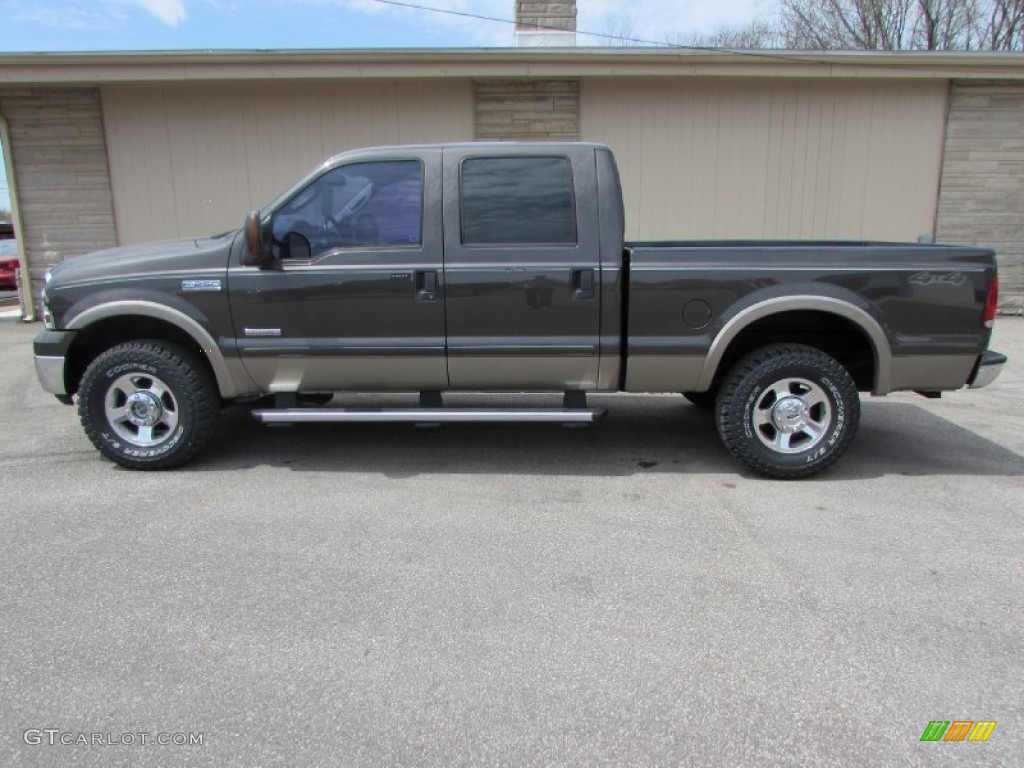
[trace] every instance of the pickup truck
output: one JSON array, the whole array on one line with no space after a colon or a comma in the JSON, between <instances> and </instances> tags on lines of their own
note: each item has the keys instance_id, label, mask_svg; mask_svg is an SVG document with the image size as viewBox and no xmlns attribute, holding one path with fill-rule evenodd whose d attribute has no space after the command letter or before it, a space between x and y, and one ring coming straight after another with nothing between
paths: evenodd
<instances>
[{"instance_id":1,"label":"pickup truck","mask_svg":"<svg viewBox=\"0 0 1024 768\"><path fill-rule=\"evenodd\" d=\"M1007 358L987 349L997 307L996 255L989 248L866 242L624 242L624 209L617 167L610 149L599 144L570 143L476 143L367 149L336 155L259 211L249 212L241 229L207 238L130 246L68 259L49 273L42 299L45 327L33 344L41 385L68 405L76 400L84 432L101 453L126 468L159 469L178 466L195 456L210 439L221 405L252 402L254 417L265 423L535 421L572 424L595 422L604 412L587 406L588 392L677 392L713 414L726 449L756 473L780 479L810 476L838 460L859 427L859 392L917 391L928 395L991 383ZM445 408L443 392L563 392L562 408ZM419 392L418 408L331 407L332 397L341 392Z\"/></svg>"}]
</instances>

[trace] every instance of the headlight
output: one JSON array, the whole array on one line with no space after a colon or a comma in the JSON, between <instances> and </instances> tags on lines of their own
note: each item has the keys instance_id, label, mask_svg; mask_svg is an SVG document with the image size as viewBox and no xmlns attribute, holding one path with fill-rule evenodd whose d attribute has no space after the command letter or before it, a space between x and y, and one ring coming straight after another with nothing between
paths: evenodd
<instances>
[{"instance_id":1,"label":"headlight","mask_svg":"<svg viewBox=\"0 0 1024 768\"><path fill-rule=\"evenodd\" d=\"M42 319L45 329L54 331L55 327L54 319L48 303L48 298L44 289L41 296L42 304Z\"/></svg>"},{"instance_id":2,"label":"headlight","mask_svg":"<svg viewBox=\"0 0 1024 768\"><path fill-rule=\"evenodd\" d=\"M45 271L44 279L44 283L47 284L50 282L52 275L50 270Z\"/></svg>"}]
</instances>

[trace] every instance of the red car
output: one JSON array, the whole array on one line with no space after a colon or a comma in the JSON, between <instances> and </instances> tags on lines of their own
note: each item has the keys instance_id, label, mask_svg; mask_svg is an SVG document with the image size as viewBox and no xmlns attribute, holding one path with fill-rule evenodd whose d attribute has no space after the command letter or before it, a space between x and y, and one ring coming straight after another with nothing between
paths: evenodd
<instances>
[{"instance_id":1,"label":"red car","mask_svg":"<svg viewBox=\"0 0 1024 768\"><path fill-rule=\"evenodd\" d=\"M16 274L19 265L18 260L16 242L13 238L13 228L8 224L0 222L0 290L17 290Z\"/></svg>"}]
</instances>

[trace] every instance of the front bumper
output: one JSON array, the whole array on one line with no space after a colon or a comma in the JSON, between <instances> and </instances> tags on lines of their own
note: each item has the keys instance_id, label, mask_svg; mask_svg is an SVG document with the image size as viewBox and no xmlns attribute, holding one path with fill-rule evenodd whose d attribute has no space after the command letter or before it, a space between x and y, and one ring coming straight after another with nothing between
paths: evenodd
<instances>
[{"instance_id":1,"label":"front bumper","mask_svg":"<svg viewBox=\"0 0 1024 768\"><path fill-rule=\"evenodd\" d=\"M998 378L1007 360L1006 356L992 351L985 351L980 355L968 381L968 387L975 389L982 388L989 385Z\"/></svg>"},{"instance_id":2,"label":"front bumper","mask_svg":"<svg viewBox=\"0 0 1024 768\"><path fill-rule=\"evenodd\" d=\"M34 360L37 376L44 390L60 397L67 397L67 392L65 377L65 366L68 350L74 337L74 331L54 331L46 330L39 333L34 341Z\"/></svg>"}]
</instances>

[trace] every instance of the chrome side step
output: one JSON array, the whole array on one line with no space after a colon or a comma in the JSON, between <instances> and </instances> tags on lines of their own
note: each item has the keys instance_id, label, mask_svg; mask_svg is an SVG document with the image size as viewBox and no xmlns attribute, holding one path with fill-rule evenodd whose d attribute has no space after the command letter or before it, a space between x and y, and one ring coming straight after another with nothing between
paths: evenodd
<instances>
[{"instance_id":1,"label":"chrome side step","mask_svg":"<svg viewBox=\"0 0 1024 768\"><path fill-rule=\"evenodd\" d=\"M607 411L600 409L578 408L538 408L532 409L498 408L286 408L253 410L252 415L259 422L272 424L358 422L367 423L490 423L513 422L581 423L593 423L604 417Z\"/></svg>"}]
</instances>

